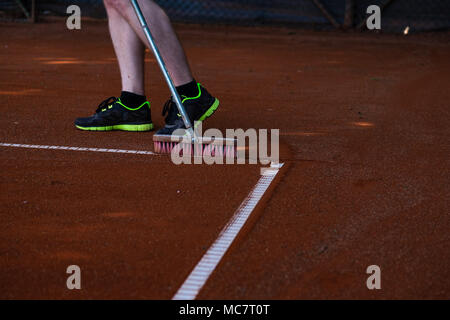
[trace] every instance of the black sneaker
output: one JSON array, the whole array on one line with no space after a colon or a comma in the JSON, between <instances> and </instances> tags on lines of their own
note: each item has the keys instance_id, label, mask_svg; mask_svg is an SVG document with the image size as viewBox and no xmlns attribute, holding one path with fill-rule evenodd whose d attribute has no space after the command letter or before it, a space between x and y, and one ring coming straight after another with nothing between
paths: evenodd
<instances>
[{"instance_id":1,"label":"black sneaker","mask_svg":"<svg viewBox=\"0 0 450 320\"><path fill-rule=\"evenodd\" d=\"M219 106L219 100L211 95L209 93L205 88L198 83L199 94L195 97L191 97L181 96L182 103L193 126L195 121L203 121L214 113ZM176 129L185 128L184 123L176 105L172 98L165 103L162 114L163 116L167 115L165 118L165 126L156 132L156 135L171 135Z\"/></svg>"},{"instance_id":2,"label":"black sneaker","mask_svg":"<svg viewBox=\"0 0 450 320\"><path fill-rule=\"evenodd\" d=\"M110 131L114 130L133 131L148 131L154 129L151 118L150 103L148 100L137 108L131 108L124 105L120 100L120 98L110 97L102 102L98 107L95 114L93 116L85 118L77 118L75 121L75 127L82 130L101 131Z\"/></svg>"}]
</instances>

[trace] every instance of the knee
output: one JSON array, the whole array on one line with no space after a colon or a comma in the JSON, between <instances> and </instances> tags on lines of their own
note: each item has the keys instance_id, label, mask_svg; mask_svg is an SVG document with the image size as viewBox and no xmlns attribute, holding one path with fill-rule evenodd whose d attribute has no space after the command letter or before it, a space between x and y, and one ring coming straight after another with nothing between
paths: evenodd
<instances>
[{"instance_id":1,"label":"knee","mask_svg":"<svg viewBox=\"0 0 450 320\"><path fill-rule=\"evenodd\" d=\"M125 12L131 5L130 1L128 0L103 0L106 9L114 9L120 12Z\"/></svg>"}]
</instances>

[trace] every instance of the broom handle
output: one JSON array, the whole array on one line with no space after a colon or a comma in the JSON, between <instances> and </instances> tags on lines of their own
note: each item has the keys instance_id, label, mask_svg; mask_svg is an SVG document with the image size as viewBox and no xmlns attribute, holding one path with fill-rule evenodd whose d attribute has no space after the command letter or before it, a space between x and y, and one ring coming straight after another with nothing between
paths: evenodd
<instances>
[{"instance_id":1,"label":"broom handle","mask_svg":"<svg viewBox=\"0 0 450 320\"><path fill-rule=\"evenodd\" d=\"M130 0L133 6L136 14L143 29L145 35L150 45L156 59L167 83L180 113L185 126L192 134L191 137L193 137L193 131L191 122L189 118L186 113L185 109L183 105L180 97L169 74L166 66L163 60L145 19L137 1L138 0Z\"/></svg>"}]
</instances>

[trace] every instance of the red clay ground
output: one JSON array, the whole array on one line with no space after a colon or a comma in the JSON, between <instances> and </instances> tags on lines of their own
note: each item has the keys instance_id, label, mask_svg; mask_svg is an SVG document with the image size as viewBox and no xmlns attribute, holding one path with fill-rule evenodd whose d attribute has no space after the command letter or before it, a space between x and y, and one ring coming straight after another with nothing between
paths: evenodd
<instances>
[{"instance_id":1,"label":"red clay ground","mask_svg":"<svg viewBox=\"0 0 450 320\"><path fill-rule=\"evenodd\" d=\"M258 218L224 258L198 297L207 299L426 298L450 298L449 205L449 155L450 47L447 35L420 37L378 36L367 34L312 33L296 30L177 25L196 77L221 99L221 110L205 125L220 128L280 128L283 142L288 144L293 154L285 160L290 164ZM0 147L0 298L147 298L170 299L257 181L259 166L174 166L167 157L17 149ZM73 118L90 114L102 99L120 92L120 80L105 22L84 22L81 31L67 31L64 21L32 25L0 24L0 142L152 150L151 133L87 133L73 129ZM169 93L150 54L147 65L148 93L152 101L155 125L162 126L161 108ZM66 266L77 263L82 269L82 291L66 290ZM375 264L382 268L382 290L370 291L366 288L366 267Z\"/></svg>"}]
</instances>

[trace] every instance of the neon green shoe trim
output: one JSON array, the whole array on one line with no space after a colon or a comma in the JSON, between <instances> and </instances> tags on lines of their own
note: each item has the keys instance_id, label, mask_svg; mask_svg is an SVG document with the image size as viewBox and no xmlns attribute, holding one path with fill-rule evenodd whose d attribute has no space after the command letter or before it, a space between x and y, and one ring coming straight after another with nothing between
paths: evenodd
<instances>
[{"instance_id":1,"label":"neon green shoe trim","mask_svg":"<svg viewBox=\"0 0 450 320\"><path fill-rule=\"evenodd\" d=\"M118 98L116 102L122 106L123 107L131 111L135 111L138 110L145 105L149 105L148 106L150 110L150 102L148 101L145 102L138 107L136 108L131 108L124 105L120 100L120 98Z\"/></svg>"},{"instance_id":2,"label":"neon green shoe trim","mask_svg":"<svg viewBox=\"0 0 450 320\"><path fill-rule=\"evenodd\" d=\"M186 100L192 100L200 98L201 94L202 94L201 89L201 84L199 83L197 83L198 88L199 92L199 94L195 97L191 97L181 96L185 98L182 101L183 104Z\"/></svg>"},{"instance_id":3,"label":"neon green shoe trim","mask_svg":"<svg viewBox=\"0 0 450 320\"><path fill-rule=\"evenodd\" d=\"M125 124L110 126L88 127L84 127L76 125L75 125L77 129L88 131L111 131L115 130L128 131L138 132L139 131L149 131L154 129L152 128L154 128L152 123L148 124L138 124L140 125Z\"/></svg>"},{"instance_id":4,"label":"neon green shoe trim","mask_svg":"<svg viewBox=\"0 0 450 320\"><path fill-rule=\"evenodd\" d=\"M209 117L216 111L219 106L220 101L216 98L215 97L215 101L211 107L200 117L198 121L202 121Z\"/></svg>"},{"instance_id":5,"label":"neon green shoe trim","mask_svg":"<svg viewBox=\"0 0 450 320\"><path fill-rule=\"evenodd\" d=\"M194 128L197 128L199 124L207 118L209 117L218 109L220 102L217 98L215 98L215 102L213 104L199 119L195 121Z\"/></svg>"},{"instance_id":6,"label":"neon green shoe trim","mask_svg":"<svg viewBox=\"0 0 450 320\"><path fill-rule=\"evenodd\" d=\"M113 130L132 131L149 131L153 129L153 124L151 123L149 124L131 125L121 124L123 125L115 125L113 126Z\"/></svg>"},{"instance_id":7,"label":"neon green shoe trim","mask_svg":"<svg viewBox=\"0 0 450 320\"><path fill-rule=\"evenodd\" d=\"M88 131L109 131L113 130L113 128L112 126L96 127L84 127L76 125L75 125L77 129Z\"/></svg>"}]
</instances>

